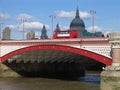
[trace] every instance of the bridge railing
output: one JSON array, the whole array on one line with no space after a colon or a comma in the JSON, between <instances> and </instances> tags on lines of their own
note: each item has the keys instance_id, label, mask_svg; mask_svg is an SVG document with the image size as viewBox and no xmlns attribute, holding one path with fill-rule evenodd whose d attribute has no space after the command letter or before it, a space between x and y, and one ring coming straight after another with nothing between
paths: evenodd
<instances>
[{"instance_id":1,"label":"bridge railing","mask_svg":"<svg viewBox=\"0 0 120 90\"><path fill-rule=\"evenodd\" d=\"M99 41L97 42L102 41L108 41L108 38L102 37L100 38L79 38L65 39L38 39L34 40L36 39L30 40L1 40L1 43L13 43L11 42L15 43L13 42L17 43L22 42L24 43L29 42L39 42L43 43L56 42L94 42Z\"/></svg>"}]
</instances>

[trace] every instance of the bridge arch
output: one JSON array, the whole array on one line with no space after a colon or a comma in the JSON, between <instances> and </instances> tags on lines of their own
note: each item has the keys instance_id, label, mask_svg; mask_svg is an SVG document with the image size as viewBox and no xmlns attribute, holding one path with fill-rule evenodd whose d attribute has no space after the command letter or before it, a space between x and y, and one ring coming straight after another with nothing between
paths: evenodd
<instances>
[{"instance_id":1,"label":"bridge arch","mask_svg":"<svg viewBox=\"0 0 120 90\"><path fill-rule=\"evenodd\" d=\"M102 63L108 66L111 65L112 61L110 58L104 56L90 51L82 49L72 47L68 46L60 45L38 45L34 46L31 46L19 49L15 51L13 51L7 54L2 57L1 58L2 63L3 62L9 58L13 56L21 53L30 51L35 50L55 50L69 52L81 55L88 57Z\"/></svg>"}]
</instances>

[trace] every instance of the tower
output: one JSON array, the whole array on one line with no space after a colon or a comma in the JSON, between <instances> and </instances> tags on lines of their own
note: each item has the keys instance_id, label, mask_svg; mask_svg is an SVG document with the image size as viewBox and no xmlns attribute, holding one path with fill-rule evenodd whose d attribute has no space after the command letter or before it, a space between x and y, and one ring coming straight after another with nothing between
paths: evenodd
<instances>
[{"instance_id":1,"label":"tower","mask_svg":"<svg viewBox=\"0 0 120 90\"><path fill-rule=\"evenodd\" d=\"M27 33L27 40L34 39L35 37L35 32L33 31L31 31Z\"/></svg>"},{"instance_id":2,"label":"tower","mask_svg":"<svg viewBox=\"0 0 120 90\"><path fill-rule=\"evenodd\" d=\"M45 25L43 25L43 27L41 31L41 39L47 39L48 38L47 33L47 31Z\"/></svg>"},{"instance_id":3,"label":"tower","mask_svg":"<svg viewBox=\"0 0 120 90\"><path fill-rule=\"evenodd\" d=\"M8 27L6 27L3 31L3 40L10 40L11 29Z\"/></svg>"},{"instance_id":4,"label":"tower","mask_svg":"<svg viewBox=\"0 0 120 90\"><path fill-rule=\"evenodd\" d=\"M58 25L57 23L55 31L56 30L60 30L59 23Z\"/></svg>"}]
</instances>

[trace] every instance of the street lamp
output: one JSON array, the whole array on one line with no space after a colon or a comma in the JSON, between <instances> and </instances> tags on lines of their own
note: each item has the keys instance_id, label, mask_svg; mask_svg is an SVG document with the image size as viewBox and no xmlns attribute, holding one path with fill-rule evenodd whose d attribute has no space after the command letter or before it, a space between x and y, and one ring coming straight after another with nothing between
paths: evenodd
<instances>
[{"instance_id":1,"label":"street lamp","mask_svg":"<svg viewBox=\"0 0 120 90\"><path fill-rule=\"evenodd\" d=\"M97 12L94 10L90 10L90 12L92 16L92 33L94 33L94 14Z\"/></svg>"},{"instance_id":2,"label":"street lamp","mask_svg":"<svg viewBox=\"0 0 120 90\"><path fill-rule=\"evenodd\" d=\"M21 20L22 24L22 33L23 31L22 35L23 34L22 38L24 39L24 31L25 25L24 24L26 20L27 19L22 18Z\"/></svg>"},{"instance_id":3,"label":"street lamp","mask_svg":"<svg viewBox=\"0 0 120 90\"><path fill-rule=\"evenodd\" d=\"M1 37L2 33L1 35L2 29L2 24L4 23L0 22L0 69L1 67L1 45L2 35Z\"/></svg>"},{"instance_id":4,"label":"street lamp","mask_svg":"<svg viewBox=\"0 0 120 90\"><path fill-rule=\"evenodd\" d=\"M54 18L56 18L56 16L54 15L50 15L50 17L52 21L52 34L53 36L54 30L53 26L54 24Z\"/></svg>"},{"instance_id":5,"label":"street lamp","mask_svg":"<svg viewBox=\"0 0 120 90\"><path fill-rule=\"evenodd\" d=\"M0 23L0 41L2 38L2 27L3 23L1 21Z\"/></svg>"}]
</instances>

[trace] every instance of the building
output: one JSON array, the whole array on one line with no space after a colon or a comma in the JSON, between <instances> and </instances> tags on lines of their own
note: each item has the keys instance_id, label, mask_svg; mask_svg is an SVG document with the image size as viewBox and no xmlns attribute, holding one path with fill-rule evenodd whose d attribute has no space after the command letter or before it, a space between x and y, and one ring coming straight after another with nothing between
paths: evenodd
<instances>
[{"instance_id":1,"label":"building","mask_svg":"<svg viewBox=\"0 0 120 90\"><path fill-rule=\"evenodd\" d=\"M83 21L80 17L79 15L79 11L77 7L76 14L75 18L71 21L70 26L70 30L74 30L78 31L78 37L82 37L83 36L83 32L87 31L85 29L85 25Z\"/></svg>"},{"instance_id":2,"label":"building","mask_svg":"<svg viewBox=\"0 0 120 90\"><path fill-rule=\"evenodd\" d=\"M104 36L102 32L97 32L93 33L89 32L85 29L85 23L84 22L80 17L78 8L77 8L75 17L71 22L69 27L71 27L67 30L74 30L78 32L78 38L83 37L94 37L92 36L99 37L103 37ZM58 24L57 25L55 31L60 31L60 28Z\"/></svg>"},{"instance_id":3,"label":"building","mask_svg":"<svg viewBox=\"0 0 120 90\"><path fill-rule=\"evenodd\" d=\"M31 31L27 33L27 40L30 40L35 38L35 32L33 31Z\"/></svg>"},{"instance_id":4,"label":"building","mask_svg":"<svg viewBox=\"0 0 120 90\"><path fill-rule=\"evenodd\" d=\"M41 31L41 39L47 39L48 38L47 33L47 31L45 25L43 25L43 27Z\"/></svg>"},{"instance_id":5,"label":"building","mask_svg":"<svg viewBox=\"0 0 120 90\"><path fill-rule=\"evenodd\" d=\"M10 40L11 33L11 29L8 27L6 27L3 31L3 38L1 39L6 40Z\"/></svg>"},{"instance_id":6,"label":"building","mask_svg":"<svg viewBox=\"0 0 120 90\"><path fill-rule=\"evenodd\" d=\"M58 23L56 26L55 32L56 31L58 31L56 30L60 31L60 27Z\"/></svg>"}]
</instances>

